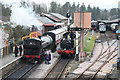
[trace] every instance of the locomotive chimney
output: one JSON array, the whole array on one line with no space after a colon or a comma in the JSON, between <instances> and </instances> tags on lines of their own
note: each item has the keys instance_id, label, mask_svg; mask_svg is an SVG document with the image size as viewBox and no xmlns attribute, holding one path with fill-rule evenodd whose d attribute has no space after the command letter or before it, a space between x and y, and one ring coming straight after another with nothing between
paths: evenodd
<instances>
[{"instance_id":1,"label":"locomotive chimney","mask_svg":"<svg viewBox=\"0 0 120 80\"><path fill-rule=\"evenodd\" d=\"M41 36L38 36L39 39L41 39Z\"/></svg>"}]
</instances>

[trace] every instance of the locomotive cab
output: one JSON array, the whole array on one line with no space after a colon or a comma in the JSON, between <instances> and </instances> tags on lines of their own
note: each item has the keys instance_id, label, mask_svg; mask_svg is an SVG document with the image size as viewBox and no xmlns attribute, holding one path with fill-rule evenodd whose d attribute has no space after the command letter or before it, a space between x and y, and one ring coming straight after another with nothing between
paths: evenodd
<instances>
[{"instance_id":1,"label":"locomotive cab","mask_svg":"<svg viewBox=\"0 0 120 80\"><path fill-rule=\"evenodd\" d=\"M24 49L23 58L28 58L29 59L33 58L35 60L39 61L39 60L43 55L42 48L41 47L42 41L31 39L26 39L25 38L23 47Z\"/></svg>"}]
</instances>

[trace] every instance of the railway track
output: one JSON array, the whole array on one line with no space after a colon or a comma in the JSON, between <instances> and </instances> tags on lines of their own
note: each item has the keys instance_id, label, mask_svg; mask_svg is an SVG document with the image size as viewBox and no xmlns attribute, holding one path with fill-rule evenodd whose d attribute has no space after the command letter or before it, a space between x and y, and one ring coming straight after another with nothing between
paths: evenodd
<instances>
[{"instance_id":1,"label":"railway track","mask_svg":"<svg viewBox=\"0 0 120 80\"><path fill-rule=\"evenodd\" d=\"M12 79L17 80L23 80L27 78L39 65L40 64L30 63L23 63L19 66L17 66L19 67L14 70L5 74L7 76L4 76L2 80L14 80Z\"/></svg>"},{"instance_id":2,"label":"railway track","mask_svg":"<svg viewBox=\"0 0 120 80\"><path fill-rule=\"evenodd\" d=\"M13 73L17 70L21 68L25 65L23 62L21 62L15 66L17 66L18 67L14 67L10 70L4 73L3 72L2 79L6 79L9 75Z\"/></svg>"},{"instance_id":3,"label":"railway track","mask_svg":"<svg viewBox=\"0 0 120 80\"><path fill-rule=\"evenodd\" d=\"M60 59L56 64L47 75L44 79L45 80L51 80L51 79L55 80L59 80L61 77L61 76L63 73L65 69L70 61L70 59Z\"/></svg>"},{"instance_id":4,"label":"railway track","mask_svg":"<svg viewBox=\"0 0 120 80\"><path fill-rule=\"evenodd\" d=\"M101 51L99 55L93 63L92 61L92 64L85 69L76 79L73 80L76 80L81 79L82 80L84 78L85 74L86 71L90 71L90 68L94 66L95 64L96 63L100 61L102 59L107 56L107 58L106 58L104 62L103 60L103 64L97 68L97 69L92 76L88 76L90 77L89 80L94 80L98 72L100 72L100 71L102 68L103 67L111 60L115 57L117 56L117 54L113 55L112 55L117 49L117 47L114 48L114 50L110 51L111 46L117 42L115 41L110 45L108 40L106 34L105 34L108 47L103 53L104 47L103 40L101 43L102 46ZM101 41L102 39L102 34L101 36ZM105 54L106 52L107 54ZM108 50L108 53L107 52ZM103 57L103 55L104 55L104 56Z\"/></svg>"}]
</instances>

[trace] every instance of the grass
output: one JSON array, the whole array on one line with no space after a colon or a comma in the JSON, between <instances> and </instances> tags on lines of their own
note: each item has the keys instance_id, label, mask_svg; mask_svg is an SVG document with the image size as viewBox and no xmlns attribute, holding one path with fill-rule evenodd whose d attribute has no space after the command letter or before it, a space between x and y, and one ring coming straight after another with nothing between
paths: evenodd
<instances>
[{"instance_id":1,"label":"grass","mask_svg":"<svg viewBox=\"0 0 120 80\"><path fill-rule=\"evenodd\" d=\"M95 37L92 38L92 35L88 35L90 34L86 35L86 36L84 40L84 51L87 52L91 52L94 45Z\"/></svg>"}]
</instances>

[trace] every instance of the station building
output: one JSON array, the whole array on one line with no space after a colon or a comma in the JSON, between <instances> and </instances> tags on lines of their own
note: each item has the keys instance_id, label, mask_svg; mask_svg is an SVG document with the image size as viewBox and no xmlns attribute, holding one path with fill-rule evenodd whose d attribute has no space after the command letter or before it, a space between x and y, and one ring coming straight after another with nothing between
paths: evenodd
<instances>
[{"instance_id":1,"label":"station building","mask_svg":"<svg viewBox=\"0 0 120 80\"><path fill-rule=\"evenodd\" d=\"M37 14L37 18L39 22L40 21L42 24L43 29L42 33L56 29L63 27L67 25L67 17L64 16L58 13L44 13L46 14L43 13L41 14Z\"/></svg>"},{"instance_id":2,"label":"station building","mask_svg":"<svg viewBox=\"0 0 120 80\"><path fill-rule=\"evenodd\" d=\"M53 30L58 28L64 25L64 23L56 23L46 17L42 16L41 16L37 19L42 22L44 30L44 32Z\"/></svg>"},{"instance_id":3,"label":"station building","mask_svg":"<svg viewBox=\"0 0 120 80\"><path fill-rule=\"evenodd\" d=\"M67 18L66 17L61 15L62 14L56 13L53 14L57 14L55 15L59 17L54 17L56 16L49 14L51 13L47 14L41 13L43 14L36 14L37 19L41 24L42 22L42 25L38 25L38 26L31 25L32 27L32 29L30 29L31 33L27 36L22 37L22 40L24 40L24 39L29 37L30 38L34 38L39 36L37 35L41 35L42 37L42 34L48 31L49 31L63 27L67 25ZM39 29L36 28L42 28L41 32L37 30Z\"/></svg>"}]
</instances>

